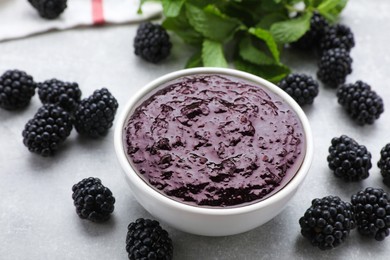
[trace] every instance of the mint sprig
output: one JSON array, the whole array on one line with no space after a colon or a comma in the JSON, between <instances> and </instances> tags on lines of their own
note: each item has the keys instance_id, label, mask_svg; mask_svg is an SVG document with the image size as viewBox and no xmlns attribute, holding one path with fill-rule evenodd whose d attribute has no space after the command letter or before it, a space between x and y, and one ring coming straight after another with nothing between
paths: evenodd
<instances>
[{"instance_id":1,"label":"mint sprig","mask_svg":"<svg viewBox=\"0 0 390 260\"><path fill-rule=\"evenodd\" d=\"M215 67L226 67L231 63L238 69L258 75L273 82L278 81L290 73L290 69L282 63L280 59L285 44L297 41L310 29L310 20L314 12L318 12L330 22L336 22L340 13L345 7L349 0L220 0L161 0L164 16L163 27L183 38L184 42L195 47L195 52L188 60L186 67L208 66ZM141 5L149 0L141 0Z\"/></svg>"}]
</instances>

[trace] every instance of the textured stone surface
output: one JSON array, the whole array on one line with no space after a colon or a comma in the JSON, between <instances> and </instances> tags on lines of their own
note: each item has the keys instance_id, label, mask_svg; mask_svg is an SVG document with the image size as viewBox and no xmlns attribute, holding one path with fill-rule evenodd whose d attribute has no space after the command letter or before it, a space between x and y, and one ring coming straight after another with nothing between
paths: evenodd
<instances>
[{"instance_id":1,"label":"textured stone surface","mask_svg":"<svg viewBox=\"0 0 390 260\"><path fill-rule=\"evenodd\" d=\"M135 200L122 175L120 167L114 155L113 130L102 140L88 140L78 137L75 130L54 158L43 158L31 153L23 146L21 132L28 119L32 117L41 104L36 95L27 109L17 112L0 110L0 188L1 192L0 209L0 259L126 259L125 244L126 228L129 223L139 217L151 217ZM174 242L174 259L381 259L388 259L390 252L390 237L381 242L361 238L354 230L346 243L333 251L323 252L311 246L300 234L298 219L309 206L312 199L332 194L347 200L359 189L369 186L381 187L390 193L390 188L384 186L378 169L375 165L379 158L380 149L390 140L388 109L390 105L390 89L387 82L389 73L390 55L387 44L390 40L388 32L390 2L383 0L372 1L352 0L342 14L341 22L349 25L355 34L356 46L352 49L353 71L346 81L364 80L384 98L385 112L374 125L361 127L352 122L337 102L335 90L320 85L320 92L313 105L305 108L313 129L315 153L312 167L301 189L282 213L265 225L246 233L228 237L213 238L190 235L162 225L169 231ZM89 28L50 33L20 40L0 43L0 71L16 68L25 70L40 81L54 77L79 83L85 98L98 88L107 87L118 100L120 113L127 98L144 85L159 76L182 68L191 51L175 38L171 56L162 65L155 65L144 62L133 54L132 42L136 29L134 25ZM370 178L358 183L345 183L334 177L326 165L326 157L331 138L345 133L367 146L373 156L373 165ZM71 198L71 186L89 175L99 177L105 185L111 189L117 200L113 217L107 224L96 224L78 219ZM286 62L294 71L308 73L315 76L316 60L304 54L286 52L284 56Z\"/></svg>"}]
</instances>

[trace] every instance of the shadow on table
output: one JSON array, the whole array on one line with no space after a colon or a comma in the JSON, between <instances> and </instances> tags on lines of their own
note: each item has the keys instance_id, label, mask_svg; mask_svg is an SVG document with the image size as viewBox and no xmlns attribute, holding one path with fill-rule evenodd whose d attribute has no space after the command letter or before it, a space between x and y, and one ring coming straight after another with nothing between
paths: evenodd
<instances>
[{"instance_id":1,"label":"shadow on table","mask_svg":"<svg viewBox=\"0 0 390 260\"><path fill-rule=\"evenodd\" d=\"M355 228L350 233L348 238L341 244L337 247L330 250L320 250L319 248L312 246L308 240L301 235L297 235L297 238L295 242L295 250L294 254L302 259L363 259L364 255L373 257L374 260L375 255L381 255L387 251L384 242L378 242L372 238L366 237L361 236Z\"/></svg>"},{"instance_id":2,"label":"shadow on table","mask_svg":"<svg viewBox=\"0 0 390 260\"><path fill-rule=\"evenodd\" d=\"M90 222L92 221L84 220L80 219L79 224L80 230L92 237L104 236L110 233L111 233L115 232L115 228L118 222L116 214L112 214L112 215L108 221L100 223Z\"/></svg>"}]
</instances>

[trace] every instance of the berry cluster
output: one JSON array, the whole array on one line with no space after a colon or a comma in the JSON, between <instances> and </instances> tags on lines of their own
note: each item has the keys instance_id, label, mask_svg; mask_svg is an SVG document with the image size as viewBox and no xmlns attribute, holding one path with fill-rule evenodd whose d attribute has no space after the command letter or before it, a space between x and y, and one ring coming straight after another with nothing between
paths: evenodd
<instances>
[{"instance_id":1,"label":"berry cluster","mask_svg":"<svg viewBox=\"0 0 390 260\"><path fill-rule=\"evenodd\" d=\"M337 93L338 103L344 107L346 111L352 119L361 125L368 124L373 124L375 120L379 118L384 111L384 106L382 98L378 95L375 91L371 90L371 86L361 81L357 81L356 83L352 84L343 84L337 89Z\"/></svg>"},{"instance_id":2,"label":"berry cluster","mask_svg":"<svg viewBox=\"0 0 390 260\"><path fill-rule=\"evenodd\" d=\"M328 165L329 169L333 172L335 176L347 182L359 181L369 177L369 171L372 167L371 158L372 158L371 154L364 145L360 145L356 140L346 135L342 135L339 137L335 137L331 140L331 144L329 148L329 153L327 157ZM380 158L377 164L383 178L383 183L390 187L390 143L387 143L382 149L380 153Z\"/></svg>"},{"instance_id":3,"label":"berry cluster","mask_svg":"<svg viewBox=\"0 0 390 260\"><path fill-rule=\"evenodd\" d=\"M310 207L306 211L303 217L298 220L301 227L301 234L308 239L309 239L312 245L318 247L323 250L330 249L338 246L347 239L351 230L355 228L355 222L351 204L343 201L338 196L328 196L321 199L314 199Z\"/></svg>"},{"instance_id":4,"label":"berry cluster","mask_svg":"<svg viewBox=\"0 0 390 260\"><path fill-rule=\"evenodd\" d=\"M352 59L349 53L351 49L355 45L354 36L349 27L340 24L330 25L322 15L315 11L310 21L310 29L297 41L291 44L293 47L306 50L311 49L317 50L320 55L318 66L317 76L323 83L332 87L336 87L345 82L346 76L352 72Z\"/></svg>"},{"instance_id":5,"label":"berry cluster","mask_svg":"<svg viewBox=\"0 0 390 260\"><path fill-rule=\"evenodd\" d=\"M315 12L312 17L310 23L310 29L297 41L291 44L293 47L306 50L311 49L315 49L320 54L318 65L317 77L326 85L337 89L337 96L339 104L343 106L350 117L360 125L371 124L377 119L384 110L383 100L368 84L361 81L358 81L353 84L345 84L346 78L352 71L352 59L350 55L350 51L355 45L354 35L349 27L345 25L339 24L330 25L319 13ZM296 99L298 95L294 94L295 88L298 94L302 92L295 86L290 88L288 93Z\"/></svg>"},{"instance_id":6,"label":"berry cluster","mask_svg":"<svg viewBox=\"0 0 390 260\"><path fill-rule=\"evenodd\" d=\"M73 112L77 106L80 101L81 95L82 94L77 83L73 82L74 83L68 82L64 82L57 79L51 79L38 84L38 94L40 99L43 104L52 103L57 104L69 112Z\"/></svg>"},{"instance_id":7,"label":"berry cluster","mask_svg":"<svg viewBox=\"0 0 390 260\"><path fill-rule=\"evenodd\" d=\"M360 191L356 194L352 196L351 201L354 208L355 216L359 233L366 236L370 236L375 238L376 240L381 241L385 239L389 235L390 221L390 196L380 188L373 188L369 187L364 190Z\"/></svg>"},{"instance_id":8,"label":"berry cluster","mask_svg":"<svg viewBox=\"0 0 390 260\"><path fill-rule=\"evenodd\" d=\"M128 254L128 258L131 260L140 259L151 259L168 260L172 259L173 255L173 246L172 241L167 231L163 229L157 221L148 219L140 218L133 222L128 225L128 230L126 238L126 250Z\"/></svg>"},{"instance_id":9,"label":"berry cluster","mask_svg":"<svg viewBox=\"0 0 390 260\"><path fill-rule=\"evenodd\" d=\"M126 241L126 249L129 259L145 259L168 260L172 259L173 255L173 243L167 231L160 226L159 222L155 220L139 218L135 222L131 222L128 226ZM99 178L93 177L83 179L72 186L72 195L73 203L76 209L76 213L80 218L99 223L104 222L109 220L114 210L115 199L110 189L104 186Z\"/></svg>"},{"instance_id":10,"label":"berry cluster","mask_svg":"<svg viewBox=\"0 0 390 260\"><path fill-rule=\"evenodd\" d=\"M149 22L141 23L138 28L136 36L134 39L134 46L135 54L140 57L149 62L157 63L169 56L172 45L168 34L164 28L160 25Z\"/></svg>"},{"instance_id":11,"label":"berry cluster","mask_svg":"<svg viewBox=\"0 0 390 260\"><path fill-rule=\"evenodd\" d=\"M106 187L102 184L100 179L92 177L90 177L82 180L73 186L72 189L73 192L72 197L74 201L74 205L76 208L76 212L80 218L89 220L95 222L100 222L107 221L114 210L115 199L111 191Z\"/></svg>"},{"instance_id":12,"label":"berry cluster","mask_svg":"<svg viewBox=\"0 0 390 260\"><path fill-rule=\"evenodd\" d=\"M318 198L313 200L311 205L299 220L302 235L310 241L312 245L324 250L335 248L345 241L351 232L356 226L358 231L361 235L372 237L378 241L382 241L389 235L390 221L390 196L380 188L373 188L369 187L354 194L351 198L351 202L345 202L336 196L328 196L321 199Z\"/></svg>"},{"instance_id":13,"label":"berry cluster","mask_svg":"<svg viewBox=\"0 0 390 260\"><path fill-rule=\"evenodd\" d=\"M380 154L380 158L377 164L378 168L380 169L381 175L382 175L384 184L385 184L390 187L390 143L388 143L381 149Z\"/></svg>"},{"instance_id":14,"label":"berry cluster","mask_svg":"<svg viewBox=\"0 0 390 260\"><path fill-rule=\"evenodd\" d=\"M72 125L70 115L62 107L52 104L46 104L41 107L34 116L33 118L28 121L22 133L24 145L28 148L29 151L39 154L43 156L48 156L52 155L71 133Z\"/></svg>"},{"instance_id":15,"label":"berry cluster","mask_svg":"<svg viewBox=\"0 0 390 260\"><path fill-rule=\"evenodd\" d=\"M371 154L364 145L360 145L353 139L345 135L343 135L338 138L336 137L331 140L331 145L329 148L329 154L327 158L328 164L330 169L334 172L335 176L344 180L345 181L357 181L365 179L369 176L369 170L372 166L371 161Z\"/></svg>"},{"instance_id":16,"label":"berry cluster","mask_svg":"<svg viewBox=\"0 0 390 260\"><path fill-rule=\"evenodd\" d=\"M310 21L310 29L297 41L291 44L295 48L297 48L303 50L312 49L316 46L318 46L326 28L329 27L329 23L317 12L314 12L314 13Z\"/></svg>"},{"instance_id":17,"label":"berry cluster","mask_svg":"<svg viewBox=\"0 0 390 260\"><path fill-rule=\"evenodd\" d=\"M25 107L29 104L31 99L35 94L36 84L33 79L34 78L26 73L26 72L18 70L7 70L0 78L0 107L9 110L13 110L20 109Z\"/></svg>"},{"instance_id":18,"label":"berry cluster","mask_svg":"<svg viewBox=\"0 0 390 260\"><path fill-rule=\"evenodd\" d=\"M49 19L53 19L58 18L60 14L64 12L64 11L67 7L67 0L28 0L30 4L34 7L42 18Z\"/></svg>"},{"instance_id":19,"label":"berry cluster","mask_svg":"<svg viewBox=\"0 0 390 260\"><path fill-rule=\"evenodd\" d=\"M55 79L47 80L43 82L39 83L34 82L33 77L23 71L17 70L9 70L0 76L0 107L8 110L12 110L24 108L29 104L31 99L34 95L37 87L40 101L43 105L27 123L22 133L24 145L32 152L45 156L53 155L60 145L69 136L73 126L79 134L94 138L106 135L108 131L112 126L118 106L117 99L105 88L95 90L91 96L81 100L81 91L77 83L65 82Z\"/></svg>"},{"instance_id":20,"label":"berry cluster","mask_svg":"<svg viewBox=\"0 0 390 260\"><path fill-rule=\"evenodd\" d=\"M301 106L308 104L312 104L319 91L318 82L314 80L311 76L305 75L307 74L292 73L278 83L278 86L286 92Z\"/></svg>"}]
</instances>

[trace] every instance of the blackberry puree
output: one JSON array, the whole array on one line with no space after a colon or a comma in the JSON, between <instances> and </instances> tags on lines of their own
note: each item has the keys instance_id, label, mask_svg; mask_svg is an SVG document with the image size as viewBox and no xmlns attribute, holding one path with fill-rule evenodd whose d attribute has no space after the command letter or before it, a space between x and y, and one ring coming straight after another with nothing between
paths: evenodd
<instances>
[{"instance_id":1,"label":"blackberry puree","mask_svg":"<svg viewBox=\"0 0 390 260\"><path fill-rule=\"evenodd\" d=\"M144 180L160 192L175 200L192 205L220 207L240 205L265 199L279 190L291 180L301 165L304 157L305 142L302 125L296 113L277 95L254 83L234 77L210 74L187 76L167 83L161 86L141 102L130 116L124 128L124 143L127 156L133 167Z\"/></svg>"}]
</instances>

